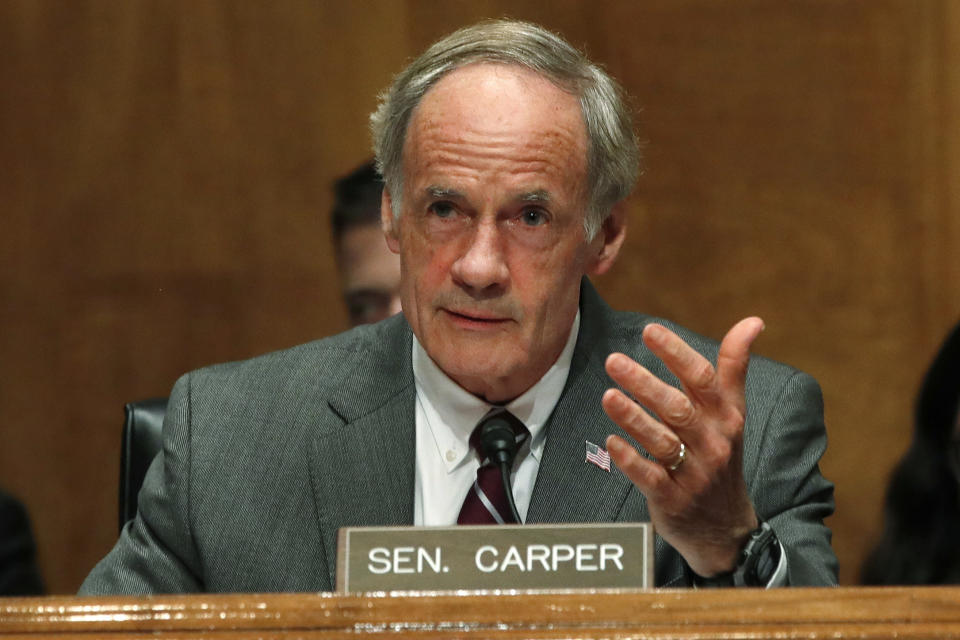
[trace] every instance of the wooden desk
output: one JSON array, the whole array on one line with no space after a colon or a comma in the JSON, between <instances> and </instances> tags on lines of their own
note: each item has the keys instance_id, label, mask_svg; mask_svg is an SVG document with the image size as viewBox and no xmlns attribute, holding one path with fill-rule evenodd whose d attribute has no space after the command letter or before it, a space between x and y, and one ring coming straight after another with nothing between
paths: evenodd
<instances>
[{"instance_id":1,"label":"wooden desk","mask_svg":"<svg viewBox=\"0 0 960 640\"><path fill-rule=\"evenodd\" d=\"M86 598L64 597L0 599L0 639L40 640L44 638L107 639L160 638L167 640L187 638L227 639L354 638L367 635L379 638L537 638L684 638L688 639L775 638L836 639L859 638L960 638L960 588L862 588L688 591L608 591L372 594L356 595L316 594L222 595Z\"/></svg>"}]
</instances>

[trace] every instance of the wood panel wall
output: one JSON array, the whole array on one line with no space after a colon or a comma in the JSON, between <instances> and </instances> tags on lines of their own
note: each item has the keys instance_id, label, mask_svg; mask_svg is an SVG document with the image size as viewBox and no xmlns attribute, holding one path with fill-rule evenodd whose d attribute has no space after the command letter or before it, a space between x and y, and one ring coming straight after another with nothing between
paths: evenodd
<instances>
[{"instance_id":1,"label":"wood panel wall","mask_svg":"<svg viewBox=\"0 0 960 640\"><path fill-rule=\"evenodd\" d=\"M34 519L44 573L52 592L71 592L115 538L119 432L124 401L166 393L177 376L194 367L292 345L345 328L336 290L327 221L330 181L368 156L366 118L379 91L408 58L451 29L483 17L509 15L538 21L565 34L618 77L637 101L647 166L632 203L632 228L622 260L598 285L615 306L664 315L717 338L738 318L756 312L768 322L757 350L814 373L824 386L831 446L823 468L837 484L838 511L831 520L845 584L855 583L860 560L879 530L882 493L889 471L909 440L912 399L924 369L960 309L960 104L960 5L949 0L645 0L435 2L422 0L313 1L5 0L0 9L0 484L25 499Z\"/></svg>"}]
</instances>

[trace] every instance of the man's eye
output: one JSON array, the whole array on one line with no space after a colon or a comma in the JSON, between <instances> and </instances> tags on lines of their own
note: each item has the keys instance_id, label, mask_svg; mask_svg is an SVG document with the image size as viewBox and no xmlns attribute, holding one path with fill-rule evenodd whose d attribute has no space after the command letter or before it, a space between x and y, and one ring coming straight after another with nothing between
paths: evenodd
<instances>
[{"instance_id":1,"label":"man's eye","mask_svg":"<svg viewBox=\"0 0 960 640\"><path fill-rule=\"evenodd\" d=\"M521 219L524 224L532 227L544 225L548 220L548 216L543 210L537 209L526 209L521 215Z\"/></svg>"},{"instance_id":2,"label":"man's eye","mask_svg":"<svg viewBox=\"0 0 960 640\"><path fill-rule=\"evenodd\" d=\"M429 207L429 211L439 218L448 218L452 216L455 210L452 204L448 202L434 202Z\"/></svg>"}]
</instances>

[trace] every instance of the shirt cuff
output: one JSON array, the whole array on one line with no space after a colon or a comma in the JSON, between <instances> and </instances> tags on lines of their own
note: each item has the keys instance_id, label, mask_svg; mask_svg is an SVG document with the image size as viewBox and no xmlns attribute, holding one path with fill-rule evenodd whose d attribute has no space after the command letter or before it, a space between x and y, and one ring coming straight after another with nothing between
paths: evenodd
<instances>
[{"instance_id":1,"label":"shirt cuff","mask_svg":"<svg viewBox=\"0 0 960 640\"><path fill-rule=\"evenodd\" d=\"M780 553L778 565L774 573L771 577L766 586L767 589L772 588L787 586L788 567L787 554L782 544L778 538L777 542L780 548Z\"/></svg>"}]
</instances>

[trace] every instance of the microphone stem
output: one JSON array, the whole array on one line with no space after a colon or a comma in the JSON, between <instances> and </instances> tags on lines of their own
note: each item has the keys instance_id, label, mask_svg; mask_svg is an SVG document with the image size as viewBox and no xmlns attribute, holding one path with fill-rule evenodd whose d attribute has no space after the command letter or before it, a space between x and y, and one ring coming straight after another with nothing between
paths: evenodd
<instances>
[{"instance_id":1,"label":"microphone stem","mask_svg":"<svg viewBox=\"0 0 960 640\"><path fill-rule=\"evenodd\" d=\"M523 524L519 515L514 499L511 478L511 465L506 461L501 461L499 465L502 480L508 503L511 513L516 524Z\"/></svg>"}]
</instances>

